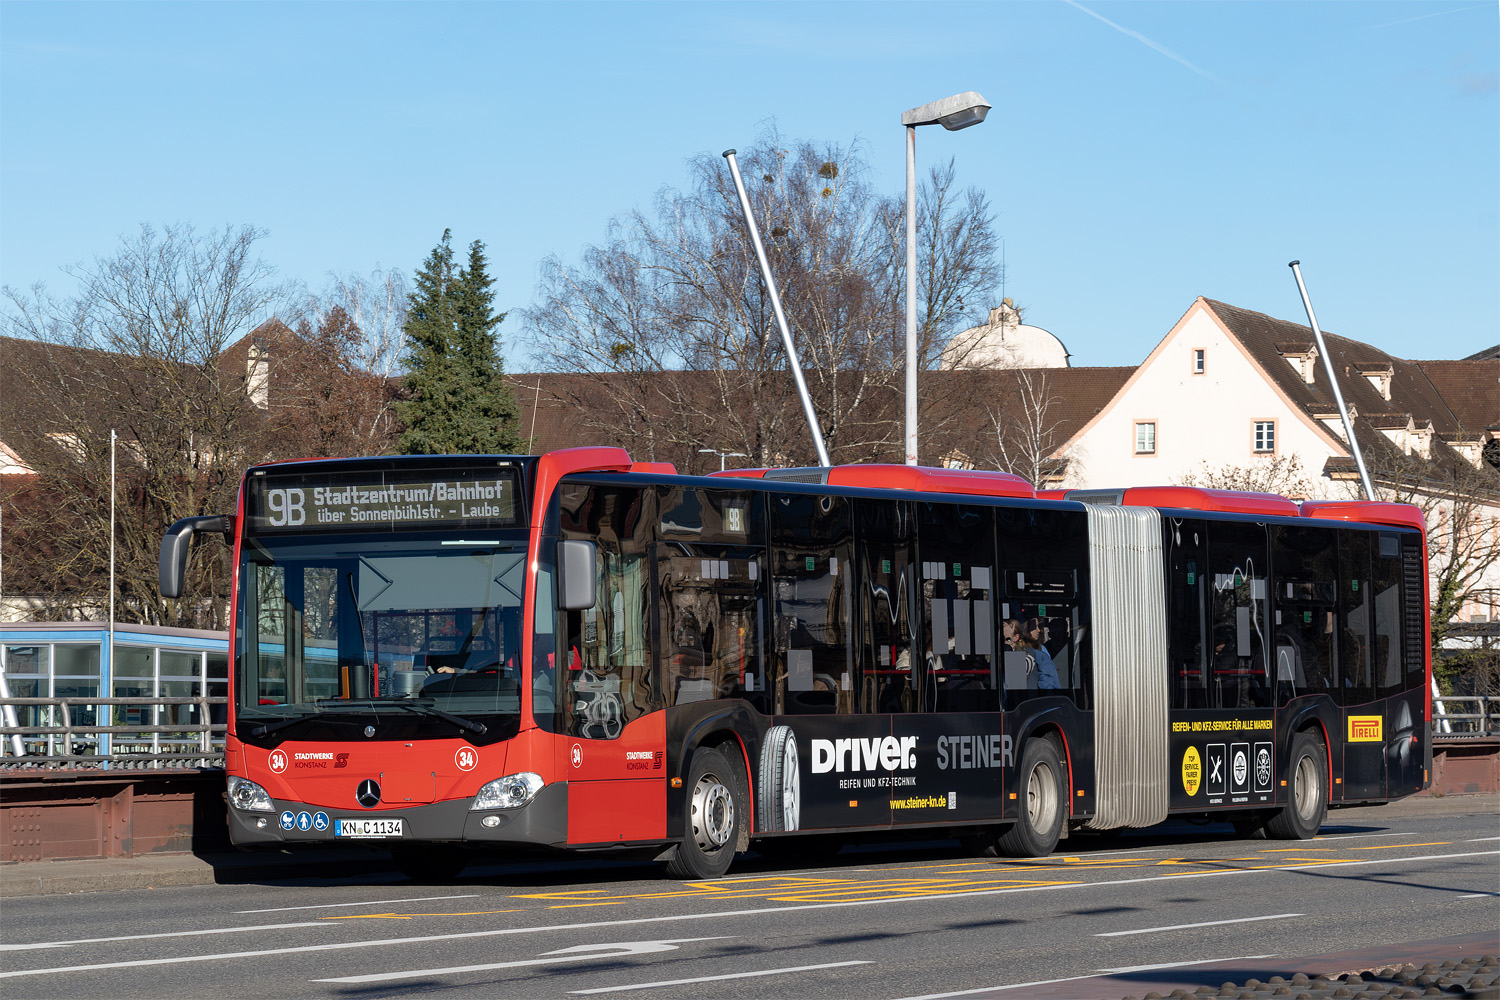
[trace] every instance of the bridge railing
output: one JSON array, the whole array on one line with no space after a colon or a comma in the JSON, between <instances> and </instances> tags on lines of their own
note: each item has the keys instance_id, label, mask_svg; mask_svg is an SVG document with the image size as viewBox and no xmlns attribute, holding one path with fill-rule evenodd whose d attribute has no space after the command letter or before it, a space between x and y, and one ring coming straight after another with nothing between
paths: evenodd
<instances>
[{"instance_id":1,"label":"bridge railing","mask_svg":"<svg viewBox=\"0 0 1500 1000\"><path fill-rule=\"evenodd\" d=\"M1434 699L1433 714L1433 735L1438 738L1487 737L1500 736L1500 696L1456 696L1445 695Z\"/></svg>"},{"instance_id":2,"label":"bridge railing","mask_svg":"<svg viewBox=\"0 0 1500 1000\"><path fill-rule=\"evenodd\" d=\"M227 705L228 697L102 697L81 695L66 697L0 697L0 770L41 769L98 769L223 768L225 723L209 721L215 708ZM115 724L116 708L149 708L150 723ZM192 706L197 722L166 718L181 706ZM17 709L28 709L34 725L20 725Z\"/></svg>"}]
</instances>

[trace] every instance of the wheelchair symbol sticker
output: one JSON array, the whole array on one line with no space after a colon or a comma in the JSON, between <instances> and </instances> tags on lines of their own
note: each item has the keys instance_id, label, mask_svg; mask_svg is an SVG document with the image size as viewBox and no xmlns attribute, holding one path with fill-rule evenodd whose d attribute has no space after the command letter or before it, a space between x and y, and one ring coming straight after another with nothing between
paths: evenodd
<instances>
[{"instance_id":1,"label":"wheelchair symbol sticker","mask_svg":"<svg viewBox=\"0 0 1500 1000\"><path fill-rule=\"evenodd\" d=\"M329 825L329 818L326 813L319 811L312 816L312 824L314 829L319 832L326 831Z\"/></svg>"}]
</instances>

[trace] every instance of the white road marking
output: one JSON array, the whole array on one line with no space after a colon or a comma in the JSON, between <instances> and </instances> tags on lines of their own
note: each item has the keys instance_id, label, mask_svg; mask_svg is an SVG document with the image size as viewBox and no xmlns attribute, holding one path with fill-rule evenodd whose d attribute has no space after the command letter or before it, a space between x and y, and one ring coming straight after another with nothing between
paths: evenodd
<instances>
[{"instance_id":1,"label":"white road marking","mask_svg":"<svg viewBox=\"0 0 1500 1000\"><path fill-rule=\"evenodd\" d=\"M1380 837L1415 837L1423 834L1416 832L1409 832L1392 831L1388 832L1356 834L1348 834L1328 836L1314 836L1313 841L1330 841L1348 839L1362 839Z\"/></svg>"},{"instance_id":2,"label":"white road marking","mask_svg":"<svg viewBox=\"0 0 1500 1000\"><path fill-rule=\"evenodd\" d=\"M1300 913L1284 913L1282 914L1230 919L1175 925L1161 926L1114 932L1098 933L1094 937L1112 937L1165 932L1214 926L1294 918L1304 916Z\"/></svg>"},{"instance_id":3,"label":"white road marking","mask_svg":"<svg viewBox=\"0 0 1500 1000\"><path fill-rule=\"evenodd\" d=\"M902 998L902 1000L941 1000L980 993L1027 988L1096 978L1097 974L1084 975L1048 980L990 986L959 991ZM1230 958L1178 963L1166 965L1152 965L1115 969L1099 970L1104 973L1124 973L1172 968L1183 966L1207 964L1223 961L1238 961L1242 959ZM1276 957L1273 955L1244 956L1243 959L1259 959Z\"/></svg>"},{"instance_id":4,"label":"white road marking","mask_svg":"<svg viewBox=\"0 0 1500 1000\"><path fill-rule=\"evenodd\" d=\"M1476 838L1466 841L1468 843L1474 843L1487 842L1500 841L1500 836L1494 836L1490 837Z\"/></svg>"},{"instance_id":5,"label":"white road marking","mask_svg":"<svg viewBox=\"0 0 1500 1000\"><path fill-rule=\"evenodd\" d=\"M115 968L141 967L229 959L411 944L540 933L572 931L772 914L777 913L878 905L887 906L895 902L922 902L961 898L976 898L1023 893L1074 890L1095 892L1099 889L1150 882L1251 875L1272 872L1330 869L1500 855L1500 849L1419 856L1272 866L1159 875L1106 881L1088 881L965 892L936 893L892 899L882 898L594 921L560 925L540 925L396 938L384 938L358 941L206 955L181 956L66 967L0 972L0 979L27 976Z\"/></svg>"},{"instance_id":6,"label":"white road marking","mask_svg":"<svg viewBox=\"0 0 1500 1000\"><path fill-rule=\"evenodd\" d=\"M867 964L874 964L870 961L853 960L831 963L703 977L571 991L575 995L583 995L626 991L745 978L800 972Z\"/></svg>"},{"instance_id":7,"label":"white road marking","mask_svg":"<svg viewBox=\"0 0 1500 1000\"><path fill-rule=\"evenodd\" d=\"M317 982L357 984L524 967L617 958L678 950L679 944L702 941L724 940L724 937L708 937L574 946L545 953L540 958L454 967L434 968L311 980Z\"/></svg>"},{"instance_id":8,"label":"white road marking","mask_svg":"<svg viewBox=\"0 0 1500 1000\"><path fill-rule=\"evenodd\" d=\"M233 911L238 915L330 908L351 907L400 903L468 898L477 898L480 894L467 894L364 901L271 908L242 911Z\"/></svg>"},{"instance_id":9,"label":"white road marking","mask_svg":"<svg viewBox=\"0 0 1500 1000\"><path fill-rule=\"evenodd\" d=\"M1173 969L1181 967L1195 966L1225 962L1232 962L1268 959L1278 957L1273 954L1265 954L1213 959L1142 965L1102 969L1098 972L1108 974L1126 974L1140 972Z\"/></svg>"},{"instance_id":10,"label":"white road marking","mask_svg":"<svg viewBox=\"0 0 1500 1000\"><path fill-rule=\"evenodd\" d=\"M1479 898L1500 896L1500 893L1492 892L1481 892L1483 893L1478 893L1459 896L1458 898Z\"/></svg>"},{"instance_id":11,"label":"white road marking","mask_svg":"<svg viewBox=\"0 0 1500 1000\"><path fill-rule=\"evenodd\" d=\"M943 1000L949 998L996 991L1019 989L1096 978L1092 975L1086 975L1039 981L983 987L958 991L901 998L901 1000Z\"/></svg>"},{"instance_id":12,"label":"white road marking","mask_svg":"<svg viewBox=\"0 0 1500 1000\"><path fill-rule=\"evenodd\" d=\"M183 937L253 931L332 926L322 921L283 924L214 928L184 931L57 941L28 943L12 943L0 944L0 951L15 951L67 947L84 944L130 941L158 938Z\"/></svg>"}]
</instances>

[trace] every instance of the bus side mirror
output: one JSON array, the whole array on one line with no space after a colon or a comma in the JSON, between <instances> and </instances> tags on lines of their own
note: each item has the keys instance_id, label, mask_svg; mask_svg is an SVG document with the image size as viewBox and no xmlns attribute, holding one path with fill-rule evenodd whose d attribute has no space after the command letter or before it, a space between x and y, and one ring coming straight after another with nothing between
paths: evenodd
<instances>
[{"instance_id":1,"label":"bus side mirror","mask_svg":"<svg viewBox=\"0 0 1500 1000\"><path fill-rule=\"evenodd\" d=\"M229 515L213 515L183 518L174 523L164 535L159 554L159 587L162 597L173 599L181 597L186 570L187 557L192 536L197 532L215 532L232 535L234 528L234 517Z\"/></svg>"},{"instance_id":2,"label":"bus side mirror","mask_svg":"<svg viewBox=\"0 0 1500 1000\"><path fill-rule=\"evenodd\" d=\"M594 542L583 540L563 540L558 544L559 594L559 606L561 610L576 611L594 608L596 599L596 547Z\"/></svg>"}]
</instances>

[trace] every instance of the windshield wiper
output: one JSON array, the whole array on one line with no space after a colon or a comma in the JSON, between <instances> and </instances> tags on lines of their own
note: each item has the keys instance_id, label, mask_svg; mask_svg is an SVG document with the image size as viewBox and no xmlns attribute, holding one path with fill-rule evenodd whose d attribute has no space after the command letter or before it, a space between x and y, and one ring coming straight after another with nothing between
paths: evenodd
<instances>
[{"instance_id":1,"label":"windshield wiper","mask_svg":"<svg viewBox=\"0 0 1500 1000\"><path fill-rule=\"evenodd\" d=\"M487 725L452 714L432 706L401 700L387 700L363 699L358 703L368 707L369 712L377 716L384 708L394 708L426 715L441 719L462 729L479 735L487 732ZM352 704L349 700L333 698L320 700L317 704L340 703L346 705ZM347 710L337 714L355 714L351 711ZM274 726L278 728L285 723L279 723Z\"/></svg>"},{"instance_id":2,"label":"windshield wiper","mask_svg":"<svg viewBox=\"0 0 1500 1000\"><path fill-rule=\"evenodd\" d=\"M424 713L439 718L465 730L481 735L487 731L487 726L481 723L458 716L432 706L407 702L403 703L397 703L401 708Z\"/></svg>"},{"instance_id":3,"label":"windshield wiper","mask_svg":"<svg viewBox=\"0 0 1500 1000\"><path fill-rule=\"evenodd\" d=\"M312 717L311 715L301 715L282 719L256 727L249 732L252 737L262 737L283 729ZM315 714L323 714L320 708Z\"/></svg>"}]
</instances>

